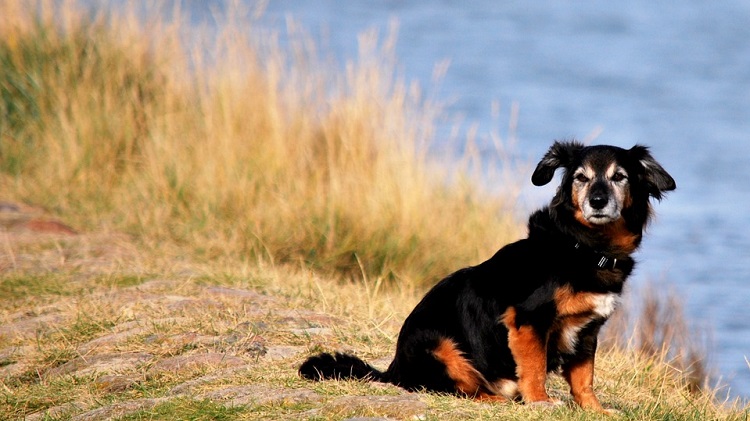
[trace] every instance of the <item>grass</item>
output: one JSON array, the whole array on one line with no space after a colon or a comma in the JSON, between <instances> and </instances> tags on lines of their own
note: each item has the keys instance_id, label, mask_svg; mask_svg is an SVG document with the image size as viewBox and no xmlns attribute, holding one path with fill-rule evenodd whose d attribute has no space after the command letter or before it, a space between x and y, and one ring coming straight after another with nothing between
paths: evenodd
<instances>
[{"instance_id":1,"label":"grass","mask_svg":"<svg viewBox=\"0 0 750 421\"><path fill-rule=\"evenodd\" d=\"M0 417L12 420L44 410L53 410L51 419L65 419L88 410L141 402L143 407L123 415L111 414L115 419L291 419L342 419L353 416L382 416L390 414L387 408L354 405L339 398L378 396L402 396L398 388L363 382L306 382L297 376L295 366L305 354L321 350L348 349L373 362L391 356L400 323L421 296L413 291L387 289L368 295L359 284L343 284L329 277L283 267L259 269L225 262L218 264L193 263L190 270L212 282L194 282L189 275L167 272L134 286L104 286L95 273L78 282L87 287L30 298L27 309L47 308L49 301L56 302L59 321L27 338L0 336L0 350L7 350L9 346L24 349L4 361L5 368L20 364L25 370L0 382ZM614 419L747 420L748 412L738 403L720 403L712 390L691 391L688 379L675 370L664 355L649 355L612 347L599 353L596 388L603 403L624 413ZM566 406L553 409L530 408L519 404L490 405L450 396L418 394L417 398L426 404L426 419L533 419L594 420L600 416L573 408L563 379L553 374L548 385L551 394L568 402ZM308 389L320 396L317 401L284 400L269 402L232 404L206 395L214 391L257 385L272 394ZM98 373L55 376L49 372L81 357L90 359L113 354L147 353L154 358L144 364L122 365ZM249 365L232 368L212 364L173 371L160 371L153 369L171 358L200 355L210 352L221 352L241 358ZM260 359L252 351L276 346L297 347L298 357L276 360ZM127 388L110 390L102 380L106 374L133 380ZM55 271L74 278L79 267L75 261L57 266ZM314 335L293 332L296 327L325 327L331 331ZM259 296L271 301L248 301L244 295L216 291L265 292ZM103 337L124 332L129 334L101 343L90 351L87 344ZM171 389L197 380L186 395L176 396ZM0 305L15 302L13 297L2 297ZM127 263L150 262L140 257ZM5 318L2 325L18 322Z\"/></svg>"},{"instance_id":2,"label":"grass","mask_svg":"<svg viewBox=\"0 0 750 421\"><path fill-rule=\"evenodd\" d=\"M605 326L599 342L606 348L637 350L640 354L669 362L670 367L688 381L688 388L693 391L718 387L718 384L712 384L715 374L707 362L708 349L707 332L690 326L683 310L681 296L668 288L658 288L652 284L631 293L625 309L618 312Z\"/></svg>"},{"instance_id":3,"label":"grass","mask_svg":"<svg viewBox=\"0 0 750 421\"><path fill-rule=\"evenodd\" d=\"M79 227L91 230L103 227L124 231L157 248L164 243L190 249L193 255L209 260L223 255L252 262L299 263L340 276L358 279L362 271L373 278L402 283L427 284L451 270L455 261L466 265L516 236L519 230L510 204L500 196L487 194L471 179L448 172L426 158L439 107L425 98L417 84L407 82L397 73L392 43L371 34L360 39L361 55L342 71L318 58L308 39L298 35L293 54L284 50L273 40L245 27L253 22L227 21L209 46L199 42L184 44L179 34L184 28L179 16L171 26L158 20L144 24L132 16L90 17L75 3L1 1L0 12L13 18L0 25L0 122L0 187L11 199L38 204L54 210Z\"/></svg>"},{"instance_id":4,"label":"grass","mask_svg":"<svg viewBox=\"0 0 750 421\"><path fill-rule=\"evenodd\" d=\"M296 366L304 355L318 350L349 349L371 361L391 357L399 327L426 287L444 274L487 257L499 246L521 236L522 229L513 212L514 183L500 195L485 191L474 174L486 174L471 146L459 164L440 163L428 152L440 106L398 73L390 36L362 35L360 55L340 68L321 59L309 39L294 32L290 48L281 48L274 35L252 30L253 21L235 17L220 23L218 35L185 42L183 34L189 27L179 15L168 19L157 9L145 23L128 10L91 16L77 1L0 1L0 107L0 199L40 205L82 231L78 236L33 235L3 228L0 261L0 419L69 419L90 410L109 410L113 419L337 419L390 414L385 408L340 403L339 398L365 396L403 396L398 388L359 382L309 383L296 376ZM673 363L679 354L663 352L681 331L661 334L661 343L639 340L637 347L613 346L598 354L597 386L602 401L632 419L748 419L748 411L739 403L718 403L718 391L691 388L691 377ZM599 419L599 415L564 407L546 410L518 405L487 405L450 396L419 394L427 419ZM234 404L210 394L255 384L270 396L311 390L314 400L291 398ZM554 375L549 384L552 394L569 401L563 381ZM179 366L180 358L222 355L199 364ZM94 363L89 372L70 369Z\"/></svg>"},{"instance_id":5,"label":"grass","mask_svg":"<svg viewBox=\"0 0 750 421\"><path fill-rule=\"evenodd\" d=\"M245 412L244 408L240 407L226 407L206 400L202 401L195 401L189 400L183 401L177 400L163 403L156 406L150 409L141 411L118 418L122 421L134 421L148 419L187 419L196 421L203 420L235 420Z\"/></svg>"}]
</instances>

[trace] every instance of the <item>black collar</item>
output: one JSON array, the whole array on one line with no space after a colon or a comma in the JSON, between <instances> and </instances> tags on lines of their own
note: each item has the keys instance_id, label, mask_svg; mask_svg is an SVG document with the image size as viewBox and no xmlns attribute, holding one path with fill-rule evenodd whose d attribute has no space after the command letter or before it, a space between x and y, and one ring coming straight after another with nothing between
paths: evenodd
<instances>
[{"instance_id":1,"label":"black collar","mask_svg":"<svg viewBox=\"0 0 750 421\"><path fill-rule=\"evenodd\" d=\"M613 270L617 268L618 263L618 259L593 250L585 246L581 245L581 242L576 242L574 247L578 252L588 254L587 260L590 260L594 265L600 269Z\"/></svg>"}]
</instances>

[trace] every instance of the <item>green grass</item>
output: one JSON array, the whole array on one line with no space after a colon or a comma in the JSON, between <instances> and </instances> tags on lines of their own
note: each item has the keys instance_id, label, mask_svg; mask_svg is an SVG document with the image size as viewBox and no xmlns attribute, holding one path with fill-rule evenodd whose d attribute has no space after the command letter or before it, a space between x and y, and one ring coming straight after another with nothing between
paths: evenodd
<instances>
[{"instance_id":1,"label":"green grass","mask_svg":"<svg viewBox=\"0 0 750 421\"><path fill-rule=\"evenodd\" d=\"M246 411L244 407L226 407L206 400L196 401L175 399L177 400L167 402L157 405L153 409L143 410L126 416L114 418L121 421L132 421L162 419L174 419L200 421L201 420L233 420L237 419Z\"/></svg>"},{"instance_id":2,"label":"green grass","mask_svg":"<svg viewBox=\"0 0 750 421\"><path fill-rule=\"evenodd\" d=\"M17 300L22 300L23 298L48 295L58 295L69 294L71 291L64 277L47 274L28 275L22 274L11 274L0 279L0 295L8 299Z\"/></svg>"}]
</instances>

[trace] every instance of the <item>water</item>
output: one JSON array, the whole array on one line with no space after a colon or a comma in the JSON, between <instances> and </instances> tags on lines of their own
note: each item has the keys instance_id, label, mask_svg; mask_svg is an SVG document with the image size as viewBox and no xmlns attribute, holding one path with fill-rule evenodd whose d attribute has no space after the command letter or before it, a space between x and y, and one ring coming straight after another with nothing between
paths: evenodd
<instances>
[{"instance_id":1,"label":"water","mask_svg":"<svg viewBox=\"0 0 750 421\"><path fill-rule=\"evenodd\" d=\"M711 331L710 361L736 396L750 397L750 369L744 357L750 354L750 227L750 179L746 166L750 151L750 2L739 0L719 2L688 1L668 3L638 0L624 4L602 1L579 3L544 1L395 1L273 0L268 6L261 25L284 31L286 17L292 16L339 58L356 58L358 33L375 27L384 34L391 18L399 22L397 53L405 76L429 86L435 65L447 59L451 64L437 95L452 102L447 112L479 124L479 130L487 132L498 123L492 112L492 102L500 103L501 116L508 116L512 102L519 105L516 152L531 163L540 158L553 139L596 137L595 142L630 147L636 142L651 145L653 154L676 179L679 188L656 206L658 216L648 233L639 256L640 264L631 283L671 285L686 299L686 310L693 325ZM524 192L524 203L530 210L549 198L552 191L534 188L529 182ZM182 1L198 20L207 19L211 8L221 8L222 2Z\"/></svg>"}]
</instances>

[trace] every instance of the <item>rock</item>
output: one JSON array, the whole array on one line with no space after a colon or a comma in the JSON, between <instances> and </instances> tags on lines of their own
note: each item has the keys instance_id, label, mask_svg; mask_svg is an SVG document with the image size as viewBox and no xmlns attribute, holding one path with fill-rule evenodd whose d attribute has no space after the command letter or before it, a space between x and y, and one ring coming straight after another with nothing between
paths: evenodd
<instances>
[{"instance_id":1,"label":"rock","mask_svg":"<svg viewBox=\"0 0 750 421\"><path fill-rule=\"evenodd\" d=\"M23 361L23 357L33 352L33 347L27 346L11 346L11 347L0 349L0 379L5 379L19 376L26 372L29 368L26 362Z\"/></svg>"},{"instance_id":2,"label":"rock","mask_svg":"<svg viewBox=\"0 0 750 421\"><path fill-rule=\"evenodd\" d=\"M113 375L104 375L95 380L94 384L101 390L112 393L121 392L131 388L138 384L138 378L135 376Z\"/></svg>"},{"instance_id":3,"label":"rock","mask_svg":"<svg viewBox=\"0 0 750 421\"><path fill-rule=\"evenodd\" d=\"M0 338L15 339L27 339L36 337L40 333L48 332L64 321L64 317L59 314L43 314L38 316L23 319L7 324L0 326Z\"/></svg>"},{"instance_id":4,"label":"rock","mask_svg":"<svg viewBox=\"0 0 750 421\"><path fill-rule=\"evenodd\" d=\"M29 367L25 363L13 362L11 363L0 366L0 379L5 379L19 376L25 372L26 372Z\"/></svg>"},{"instance_id":5,"label":"rock","mask_svg":"<svg viewBox=\"0 0 750 421\"><path fill-rule=\"evenodd\" d=\"M200 298L176 296L165 296L170 302L165 305L167 309L173 312L184 312L188 313L193 312L202 312L211 309L221 309L226 308L224 304L218 301Z\"/></svg>"},{"instance_id":6,"label":"rock","mask_svg":"<svg viewBox=\"0 0 750 421\"><path fill-rule=\"evenodd\" d=\"M5 361L12 360L22 356L28 353L33 351L33 347L29 346L11 346L6 348L0 349L0 362Z\"/></svg>"},{"instance_id":7,"label":"rock","mask_svg":"<svg viewBox=\"0 0 750 421\"><path fill-rule=\"evenodd\" d=\"M153 355L145 353L116 353L112 354L106 354L84 357L78 357L60 366L51 369L47 371L46 376L51 377L69 374L74 374L78 376L82 376L97 373L116 373L130 370L134 370L136 366L143 364L153 359Z\"/></svg>"},{"instance_id":8,"label":"rock","mask_svg":"<svg viewBox=\"0 0 750 421\"><path fill-rule=\"evenodd\" d=\"M331 315L315 311L303 309L285 309L281 308L274 311L273 315L278 318L278 323L303 327L333 326L343 324L342 320Z\"/></svg>"},{"instance_id":9,"label":"rock","mask_svg":"<svg viewBox=\"0 0 750 421\"><path fill-rule=\"evenodd\" d=\"M288 389L272 388L267 385L257 384L232 387L216 390L197 396L197 398L224 401L233 406L247 405L288 404L297 404L322 401L324 397L309 389Z\"/></svg>"},{"instance_id":10,"label":"rock","mask_svg":"<svg viewBox=\"0 0 750 421\"><path fill-rule=\"evenodd\" d=\"M263 295L254 291L237 289L215 286L206 288L205 291L213 294L235 298L239 298L245 301L249 301L255 303L273 303L279 301L274 297Z\"/></svg>"},{"instance_id":11,"label":"rock","mask_svg":"<svg viewBox=\"0 0 750 421\"><path fill-rule=\"evenodd\" d=\"M401 420L420 420L426 418L426 413L428 408L426 403L420 400L418 396L413 394L405 394L397 396L344 396L327 403L321 408L315 411L321 415L326 416L334 416L356 412L376 415L387 418L393 418Z\"/></svg>"},{"instance_id":12,"label":"rock","mask_svg":"<svg viewBox=\"0 0 750 421\"><path fill-rule=\"evenodd\" d=\"M323 335L333 335L333 330L329 328L313 327L312 328L300 329L290 329L289 331L294 334L302 336Z\"/></svg>"},{"instance_id":13,"label":"rock","mask_svg":"<svg viewBox=\"0 0 750 421\"><path fill-rule=\"evenodd\" d=\"M149 369L149 373L168 372L178 372L188 370L192 370L205 368L228 367L244 365L245 361L238 357L232 355L221 353L204 353L202 354L180 355L163 360L156 363Z\"/></svg>"},{"instance_id":14,"label":"rock","mask_svg":"<svg viewBox=\"0 0 750 421\"><path fill-rule=\"evenodd\" d=\"M268 349L265 343L262 339L252 341L245 347L245 351L250 358L257 360L263 357L268 353Z\"/></svg>"},{"instance_id":15,"label":"rock","mask_svg":"<svg viewBox=\"0 0 750 421\"><path fill-rule=\"evenodd\" d=\"M0 213L18 213L22 212L18 204L13 203L9 202L0 202Z\"/></svg>"},{"instance_id":16,"label":"rock","mask_svg":"<svg viewBox=\"0 0 750 421\"><path fill-rule=\"evenodd\" d=\"M73 421L90 421L107 420L120 417L140 411L150 409L169 400L167 398L146 398L116 403L98 408L73 417L72 418Z\"/></svg>"},{"instance_id":17,"label":"rock","mask_svg":"<svg viewBox=\"0 0 750 421\"><path fill-rule=\"evenodd\" d=\"M0 202L0 225L12 231L27 231L37 233L64 235L74 235L78 234L75 230L62 222L46 215L44 209L38 207L8 202Z\"/></svg>"},{"instance_id":18,"label":"rock","mask_svg":"<svg viewBox=\"0 0 750 421\"><path fill-rule=\"evenodd\" d=\"M78 235L77 231L59 221L46 219L31 219L20 226L26 229L35 232L42 233L66 235Z\"/></svg>"},{"instance_id":19,"label":"rock","mask_svg":"<svg viewBox=\"0 0 750 421\"><path fill-rule=\"evenodd\" d=\"M393 418L375 417L355 417L351 418L348 418L342 421L390 421L394 420Z\"/></svg>"},{"instance_id":20,"label":"rock","mask_svg":"<svg viewBox=\"0 0 750 421\"><path fill-rule=\"evenodd\" d=\"M26 421L32 421L54 419L65 419L67 415L86 409L83 403L74 402L70 402L61 405L48 408L42 411L27 415L24 419Z\"/></svg>"},{"instance_id":21,"label":"rock","mask_svg":"<svg viewBox=\"0 0 750 421\"><path fill-rule=\"evenodd\" d=\"M110 349L134 336L142 334L146 332L146 329L142 327L136 327L132 329L106 335L92 340L79 346L76 350L81 354L88 354L92 352L95 352L103 348L106 349Z\"/></svg>"},{"instance_id":22,"label":"rock","mask_svg":"<svg viewBox=\"0 0 750 421\"><path fill-rule=\"evenodd\" d=\"M145 337L143 342L150 345L152 344L159 345L160 349L165 350L169 350L192 349L196 348L200 345L204 345L209 347L213 347L221 343L222 337L216 336L202 335L196 332L184 332L169 336L154 334Z\"/></svg>"},{"instance_id":23,"label":"rock","mask_svg":"<svg viewBox=\"0 0 750 421\"><path fill-rule=\"evenodd\" d=\"M267 348L266 352L263 357L263 359L272 361L285 359L293 357L305 352L306 347L298 346L289 346L281 345L279 346L272 346Z\"/></svg>"},{"instance_id":24,"label":"rock","mask_svg":"<svg viewBox=\"0 0 750 421\"><path fill-rule=\"evenodd\" d=\"M234 329L237 332L249 334L250 333L256 333L265 331L270 328L269 324L263 321L248 321L237 324Z\"/></svg>"}]
</instances>

